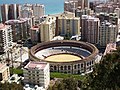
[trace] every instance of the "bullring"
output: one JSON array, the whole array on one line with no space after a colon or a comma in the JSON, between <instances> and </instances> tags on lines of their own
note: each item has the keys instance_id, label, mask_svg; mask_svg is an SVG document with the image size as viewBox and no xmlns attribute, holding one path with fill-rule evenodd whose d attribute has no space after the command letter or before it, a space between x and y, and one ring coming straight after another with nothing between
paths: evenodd
<instances>
[{"instance_id":1,"label":"bullring","mask_svg":"<svg viewBox=\"0 0 120 90\"><path fill-rule=\"evenodd\" d=\"M96 59L97 59L98 52L99 52L97 48L93 45L87 42L76 41L68 40L60 40L56 41L52 41L36 44L38 45L33 46L30 50L30 51L29 55L31 60L38 61L42 61L49 62L50 64L50 71L53 72L59 72L66 73L77 74L84 73L90 71L91 71Z\"/></svg>"}]
</instances>

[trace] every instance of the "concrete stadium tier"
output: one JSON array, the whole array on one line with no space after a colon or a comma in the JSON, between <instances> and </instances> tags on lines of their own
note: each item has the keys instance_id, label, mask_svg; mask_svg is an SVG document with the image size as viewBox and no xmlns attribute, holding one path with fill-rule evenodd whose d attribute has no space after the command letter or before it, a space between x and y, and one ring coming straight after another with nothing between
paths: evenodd
<instances>
[{"instance_id":1,"label":"concrete stadium tier","mask_svg":"<svg viewBox=\"0 0 120 90\"><path fill-rule=\"evenodd\" d=\"M94 45L87 42L76 41L68 40L60 40L56 41L51 41L38 44L32 47L30 50L29 57L30 55L30 60L38 61L42 61L49 62L50 64L50 71L53 72L58 72L67 73L76 74L85 73L91 71L94 64L95 64L95 60L97 59L97 56L99 52L97 48Z\"/></svg>"}]
</instances>

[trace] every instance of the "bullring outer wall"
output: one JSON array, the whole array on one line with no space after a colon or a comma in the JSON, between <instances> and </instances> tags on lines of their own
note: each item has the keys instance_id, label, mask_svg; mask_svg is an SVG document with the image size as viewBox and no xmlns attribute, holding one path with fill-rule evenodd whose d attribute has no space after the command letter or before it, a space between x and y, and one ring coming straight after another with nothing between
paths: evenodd
<instances>
[{"instance_id":1,"label":"bullring outer wall","mask_svg":"<svg viewBox=\"0 0 120 90\"><path fill-rule=\"evenodd\" d=\"M41 50L52 47L60 46L64 46L79 47L85 49L91 52L91 55L87 57L85 57L85 59L80 60L76 61L66 62L49 62L50 64L50 71L53 72L57 72L68 73L75 74L84 73L92 70L93 65L95 64L95 60L97 59L97 55L99 51L98 50L95 46L89 43L85 42L78 41L62 40L62 41L60 40L58 41L51 41L43 43L38 44L34 46L30 49L30 53L29 54L30 60L39 61L46 61L43 59L38 58L35 56L35 52L36 53Z\"/></svg>"}]
</instances>

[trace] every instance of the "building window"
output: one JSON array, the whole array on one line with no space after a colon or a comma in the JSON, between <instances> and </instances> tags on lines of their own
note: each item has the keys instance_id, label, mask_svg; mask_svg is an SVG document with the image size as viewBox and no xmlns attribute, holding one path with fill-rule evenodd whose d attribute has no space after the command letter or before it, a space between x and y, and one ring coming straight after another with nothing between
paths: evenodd
<instances>
[{"instance_id":1,"label":"building window","mask_svg":"<svg viewBox=\"0 0 120 90\"><path fill-rule=\"evenodd\" d=\"M57 70L57 68L58 67L54 66L54 70Z\"/></svg>"},{"instance_id":2,"label":"building window","mask_svg":"<svg viewBox=\"0 0 120 90\"><path fill-rule=\"evenodd\" d=\"M68 66L68 70L72 69L70 68L72 67Z\"/></svg>"},{"instance_id":3,"label":"building window","mask_svg":"<svg viewBox=\"0 0 120 90\"><path fill-rule=\"evenodd\" d=\"M78 64L78 68L80 68L80 64Z\"/></svg>"},{"instance_id":4,"label":"building window","mask_svg":"<svg viewBox=\"0 0 120 90\"><path fill-rule=\"evenodd\" d=\"M74 69L76 69L76 65L74 65Z\"/></svg>"},{"instance_id":5,"label":"building window","mask_svg":"<svg viewBox=\"0 0 120 90\"><path fill-rule=\"evenodd\" d=\"M83 68L83 64L81 64L81 68Z\"/></svg>"},{"instance_id":6,"label":"building window","mask_svg":"<svg viewBox=\"0 0 120 90\"><path fill-rule=\"evenodd\" d=\"M67 66L64 66L64 70L67 70Z\"/></svg>"},{"instance_id":7,"label":"building window","mask_svg":"<svg viewBox=\"0 0 120 90\"><path fill-rule=\"evenodd\" d=\"M61 70L63 70L63 66L61 66Z\"/></svg>"}]
</instances>

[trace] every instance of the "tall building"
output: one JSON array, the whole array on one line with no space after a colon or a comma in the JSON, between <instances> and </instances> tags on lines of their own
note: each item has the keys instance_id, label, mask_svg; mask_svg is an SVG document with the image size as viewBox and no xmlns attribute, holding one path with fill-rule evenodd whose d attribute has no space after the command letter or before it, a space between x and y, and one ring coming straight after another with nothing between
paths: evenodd
<instances>
[{"instance_id":1,"label":"tall building","mask_svg":"<svg viewBox=\"0 0 120 90\"><path fill-rule=\"evenodd\" d=\"M79 8L75 10L75 15L76 17L80 17L81 19L82 15L93 15L94 13L94 11L90 9L86 8L87 9L79 9Z\"/></svg>"},{"instance_id":2,"label":"tall building","mask_svg":"<svg viewBox=\"0 0 120 90\"><path fill-rule=\"evenodd\" d=\"M33 15L38 18L41 17L45 15L45 6L41 4L33 4Z\"/></svg>"},{"instance_id":3,"label":"tall building","mask_svg":"<svg viewBox=\"0 0 120 90\"><path fill-rule=\"evenodd\" d=\"M31 8L25 7L26 8L22 8L22 10L20 12L20 17L23 18L31 18L33 15L33 10Z\"/></svg>"},{"instance_id":4,"label":"tall building","mask_svg":"<svg viewBox=\"0 0 120 90\"><path fill-rule=\"evenodd\" d=\"M0 6L1 9L0 10L1 10L2 22L5 23L5 21L13 19L17 19L19 17L20 13L21 6L18 4L4 4Z\"/></svg>"},{"instance_id":5,"label":"tall building","mask_svg":"<svg viewBox=\"0 0 120 90\"><path fill-rule=\"evenodd\" d=\"M10 74L9 67L4 64L1 64L0 62L0 82L4 82L8 80L10 76Z\"/></svg>"},{"instance_id":6,"label":"tall building","mask_svg":"<svg viewBox=\"0 0 120 90\"><path fill-rule=\"evenodd\" d=\"M64 5L64 11L75 12L76 9L79 8L84 9L89 7L88 0L65 0Z\"/></svg>"},{"instance_id":7,"label":"tall building","mask_svg":"<svg viewBox=\"0 0 120 90\"><path fill-rule=\"evenodd\" d=\"M30 61L24 68L23 72L24 76L24 83L36 85L38 85L45 88L47 90L50 80L50 75L49 64L45 62L34 62Z\"/></svg>"},{"instance_id":8,"label":"tall building","mask_svg":"<svg viewBox=\"0 0 120 90\"><path fill-rule=\"evenodd\" d=\"M8 20L15 19L17 19L20 15L20 10L21 8L19 4L10 4L8 10Z\"/></svg>"},{"instance_id":9,"label":"tall building","mask_svg":"<svg viewBox=\"0 0 120 90\"><path fill-rule=\"evenodd\" d=\"M29 34L29 31L28 24L27 20L23 19L21 20L9 20L4 23L7 25L11 25L13 31L12 32L13 36L13 40L14 42L19 40L23 40L24 38L24 40L28 38Z\"/></svg>"},{"instance_id":10,"label":"tall building","mask_svg":"<svg viewBox=\"0 0 120 90\"><path fill-rule=\"evenodd\" d=\"M81 40L84 41L89 42L94 44L98 44L99 40L99 30L100 22L99 18L97 18L90 16L86 15L82 15L82 19L81 30Z\"/></svg>"},{"instance_id":11,"label":"tall building","mask_svg":"<svg viewBox=\"0 0 120 90\"><path fill-rule=\"evenodd\" d=\"M40 25L40 36L41 42L51 41L55 35L55 22L56 18L53 16L48 16L45 21L43 21Z\"/></svg>"},{"instance_id":12,"label":"tall building","mask_svg":"<svg viewBox=\"0 0 120 90\"><path fill-rule=\"evenodd\" d=\"M117 26L110 23L111 22L105 21L101 23L99 30L100 30L100 35L99 37L100 39L99 38L100 42L99 42L101 47L107 47L105 46L109 43L113 43L116 42L117 33L118 31L117 30Z\"/></svg>"},{"instance_id":13,"label":"tall building","mask_svg":"<svg viewBox=\"0 0 120 90\"><path fill-rule=\"evenodd\" d=\"M8 21L8 5L6 4L4 4L0 6L1 8L2 21L4 23L7 19Z\"/></svg>"},{"instance_id":14,"label":"tall building","mask_svg":"<svg viewBox=\"0 0 120 90\"><path fill-rule=\"evenodd\" d=\"M22 8L22 11L24 12L21 12L25 14L25 12L28 17L29 15L27 14L30 14L30 16L32 11L32 14L35 18L36 19L38 20L39 18L45 15L45 6L42 4L24 4ZM28 13L28 11L29 11L29 12Z\"/></svg>"},{"instance_id":15,"label":"tall building","mask_svg":"<svg viewBox=\"0 0 120 90\"><path fill-rule=\"evenodd\" d=\"M12 34L12 30L10 25L8 25L0 24L0 52L6 52L11 45L12 47L12 40L13 42Z\"/></svg>"},{"instance_id":16,"label":"tall building","mask_svg":"<svg viewBox=\"0 0 120 90\"><path fill-rule=\"evenodd\" d=\"M32 42L36 43L40 42L40 31L38 26L34 26L30 28L30 35Z\"/></svg>"},{"instance_id":17,"label":"tall building","mask_svg":"<svg viewBox=\"0 0 120 90\"><path fill-rule=\"evenodd\" d=\"M116 8L114 11L118 17L119 19L120 17L120 8Z\"/></svg>"},{"instance_id":18,"label":"tall building","mask_svg":"<svg viewBox=\"0 0 120 90\"><path fill-rule=\"evenodd\" d=\"M64 13L62 14L56 18L56 33L57 37L58 35L70 37L76 35L80 35L80 18L79 17L69 16L69 13Z\"/></svg>"}]
</instances>

